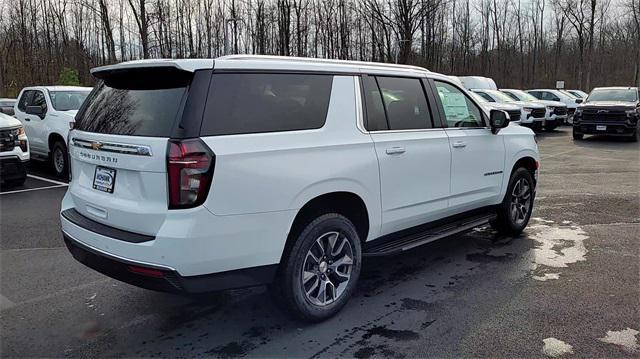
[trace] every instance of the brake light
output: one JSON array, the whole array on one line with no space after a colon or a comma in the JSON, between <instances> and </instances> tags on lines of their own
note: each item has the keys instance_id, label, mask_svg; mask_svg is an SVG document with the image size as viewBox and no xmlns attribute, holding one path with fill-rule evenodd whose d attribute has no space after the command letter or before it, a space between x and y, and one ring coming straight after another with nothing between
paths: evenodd
<instances>
[{"instance_id":1,"label":"brake light","mask_svg":"<svg viewBox=\"0 0 640 359\"><path fill-rule=\"evenodd\" d=\"M169 140L167 155L168 186L169 194L169 209L180 209L196 207L204 202L208 193L212 179L215 162L215 155L201 139L189 139L187 140Z\"/></svg>"}]
</instances>

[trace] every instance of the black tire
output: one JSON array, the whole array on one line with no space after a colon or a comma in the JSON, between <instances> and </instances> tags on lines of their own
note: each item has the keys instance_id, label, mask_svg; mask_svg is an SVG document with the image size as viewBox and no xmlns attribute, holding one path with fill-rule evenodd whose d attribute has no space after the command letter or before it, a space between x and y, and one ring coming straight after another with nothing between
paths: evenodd
<instances>
[{"instance_id":1,"label":"black tire","mask_svg":"<svg viewBox=\"0 0 640 359\"><path fill-rule=\"evenodd\" d=\"M337 313L347 302L355 290L361 269L361 242L355 226L348 218L336 213L329 213L318 216L311 221L295 236L295 240L283 257L276 277L270 288L272 298L279 302L278 306L288 314L298 319L311 322L317 322L327 319ZM341 247L344 252L349 248L352 261L351 266L343 265L337 267L331 272L332 267L326 263L336 266L339 260L344 260L344 256L332 263L333 257L326 259L320 258L319 262L313 260L321 246L318 242L329 243L328 239L334 237L325 237L331 233L335 233L335 246L342 244L344 239L348 242L349 247L345 244ZM323 280L338 284L338 288L332 283L334 299L329 302L325 296L325 304L321 305L313 302L314 293L318 293L316 300L320 297L319 290ZM349 279L342 282L337 281L338 273L344 275L339 269L341 266L343 270L349 268ZM309 275L307 283L303 283L303 273L316 273L314 277ZM318 291L306 289L314 287L318 282ZM325 292L329 294L329 286L324 284ZM313 263L319 263L316 267L307 267ZM338 291L342 283L345 285ZM307 291L313 294L307 295Z\"/></svg>"},{"instance_id":2,"label":"black tire","mask_svg":"<svg viewBox=\"0 0 640 359\"><path fill-rule=\"evenodd\" d=\"M61 179L67 179L68 175L68 161L69 159L66 145L61 141L56 141L52 147L51 152L51 165L56 176ZM58 161L63 161L60 163L56 162Z\"/></svg>"},{"instance_id":3,"label":"black tire","mask_svg":"<svg viewBox=\"0 0 640 359\"><path fill-rule=\"evenodd\" d=\"M575 127L574 126L572 131L573 139L574 140L582 140L584 138L584 134L580 133L576 131Z\"/></svg>"},{"instance_id":4,"label":"black tire","mask_svg":"<svg viewBox=\"0 0 640 359\"><path fill-rule=\"evenodd\" d=\"M555 130L558 126L558 124L557 123L553 123L555 124L545 125L545 127L544 127L546 131L551 131Z\"/></svg>"},{"instance_id":5,"label":"black tire","mask_svg":"<svg viewBox=\"0 0 640 359\"><path fill-rule=\"evenodd\" d=\"M535 185L531 173L526 169L521 167L514 170L509 181L505 196L497 211L497 218L490 222L492 228L502 235L516 236L520 235L527 225L530 219L535 196ZM514 198L514 193L518 191L516 187L519 183L521 187L524 183L528 188L529 201L526 204L522 198L518 198L516 213L513 212Z\"/></svg>"},{"instance_id":6,"label":"black tire","mask_svg":"<svg viewBox=\"0 0 640 359\"><path fill-rule=\"evenodd\" d=\"M634 133L631 138L631 141L634 142L639 142L640 140L640 123L639 121L636 129Z\"/></svg>"}]
</instances>

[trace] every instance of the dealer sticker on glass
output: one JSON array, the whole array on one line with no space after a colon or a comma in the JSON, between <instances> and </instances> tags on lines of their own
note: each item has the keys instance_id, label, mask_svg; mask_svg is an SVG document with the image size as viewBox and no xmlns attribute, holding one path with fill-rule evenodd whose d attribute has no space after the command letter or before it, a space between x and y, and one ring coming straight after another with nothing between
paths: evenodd
<instances>
[{"instance_id":1,"label":"dealer sticker on glass","mask_svg":"<svg viewBox=\"0 0 640 359\"><path fill-rule=\"evenodd\" d=\"M103 191L109 193L113 193L115 181L116 171L117 170L105 167L97 166L95 172L93 184L93 188L97 190Z\"/></svg>"}]
</instances>

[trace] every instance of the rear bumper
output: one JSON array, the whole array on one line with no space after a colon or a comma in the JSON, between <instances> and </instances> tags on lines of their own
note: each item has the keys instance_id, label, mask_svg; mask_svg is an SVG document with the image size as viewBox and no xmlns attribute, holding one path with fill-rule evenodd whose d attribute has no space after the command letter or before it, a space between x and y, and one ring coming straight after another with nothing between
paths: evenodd
<instances>
[{"instance_id":1,"label":"rear bumper","mask_svg":"<svg viewBox=\"0 0 640 359\"><path fill-rule=\"evenodd\" d=\"M132 272L121 264L123 263L145 268L154 268L167 272L173 288L166 289L166 280L162 280L161 290L192 292L202 291L199 286L206 287L206 291L257 285L271 282L276 267L280 261L290 226L297 211L286 211L223 216L215 216L203 206L192 209L166 212L159 230L152 236L130 232L115 228L89 213L81 213L82 208L76 206L68 190L62 202L60 216L61 228L66 241L84 250L120 263L116 271L110 265L106 270L102 265L98 267L75 255L76 259L97 270L117 279L147 288L157 286L157 278L146 278L142 284L139 277L131 278ZM174 283L182 283L176 290Z\"/></svg>"},{"instance_id":2,"label":"rear bumper","mask_svg":"<svg viewBox=\"0 0 640 359\"><path fill-rule=\"evenodd\" d=\"M14 156L8 157L0 157L0 177L3 181L10 180L14 180L21 179L26 177L26 171L25 164L27 161L23 161L19 158Z\"/></svg>"},{"instance_id":3,"label":"rear bumper","mask_svg":"<svg viewBox=\"0 0 640 359\"><path fill-rule=\"evenodd\" d=\"M274 278L277 268L276 264L248 268L198 276L180 276L174 268L133 261L112 255L82 243L63 232L64 241L69 251L75 259L86 266L110 277L132 285L152 290L176 293L203 293L220 290L255 286L270 283Z\"/></svg>"}]
</instances>

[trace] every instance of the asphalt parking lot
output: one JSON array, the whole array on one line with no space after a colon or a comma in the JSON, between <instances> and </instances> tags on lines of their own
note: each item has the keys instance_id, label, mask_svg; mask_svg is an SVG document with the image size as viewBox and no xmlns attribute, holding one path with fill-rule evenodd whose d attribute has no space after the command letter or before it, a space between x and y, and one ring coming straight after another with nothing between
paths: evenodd
<instances>
[{"instance_id":1,"label":"asphalt parking lot","mask_svg":"<svg viewBox=\"0 0 640 359\"><path fill-rule=\"evenodd\" d=\"M285 357L532 357L553 356L580 357L640 357L640 159L640 145L616 139L590 138L573 143L569 127L538 135L542 161L539 187L532 221L522 238L491 240L495 235L484 227L465 236L433 243L400 256L365 260L362 277L356 295L339 315L325 322L313 325L292 321L276 309L263 287L190 297L146 291L105 277L76 262L64 247L59 229L58 210L66 185L50 181L43 166L35 165L25 186L0 193L0 348L2 357L153 357Z\"/></svg>"}]
</instances>

